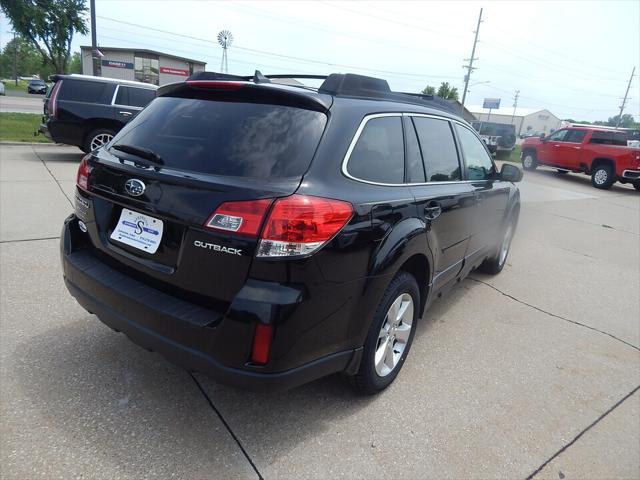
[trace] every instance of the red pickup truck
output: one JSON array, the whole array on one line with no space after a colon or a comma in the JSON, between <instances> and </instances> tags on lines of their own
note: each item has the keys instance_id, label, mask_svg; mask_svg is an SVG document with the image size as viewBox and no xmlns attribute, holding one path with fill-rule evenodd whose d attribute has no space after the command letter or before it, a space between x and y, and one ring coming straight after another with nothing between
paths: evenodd
<instances>
[{"instance_id":1,"label":"red pickup truck","mask_svg":"<svg viewBox=\"0 0 640 480\"><path fill-rule=\"evenodd\" d=\"M534 170L539 164L557 168L560 173L566 173L570 171L590 174L593 187L603 189L609 189L615 181L633 184L636 190L640 190L640 148L627 147L627 136L625 132L593 127L571 127L558 130L549 136L540 138L533 137L525 139L521 147L521 162L525 170Z\"/></svg>"}]
</instances>

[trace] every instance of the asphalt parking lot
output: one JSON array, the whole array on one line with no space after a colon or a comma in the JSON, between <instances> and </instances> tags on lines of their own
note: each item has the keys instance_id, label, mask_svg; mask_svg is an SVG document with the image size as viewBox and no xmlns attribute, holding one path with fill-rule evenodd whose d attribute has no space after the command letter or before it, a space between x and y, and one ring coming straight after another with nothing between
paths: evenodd
<instances>
[{"instance_id":1,"label":"asphalt parking lot","mask_svg":"<svg viewBox=\"0 0 640 480\"><path fill-rule=\"evenodd\" d=\"M396 382L380 396L361 399L336 375L282 394L256 394L221 386L200 375L192 375L131 343L79 307L64 288L58 255L58 237L63 219L70 213L76 170L81 154L77 148L46 146L0 146L0 473L6 479L63 478L266 478L395 478L528 478L570 479L639 478L640 467L640 194L628 186L615 185L610 191L594 190L585 175L560 176L548 169L527 173L521 187L523 205L519 226L505 270L497 277L475 274L434 305L420 323L409 358Z\"/></svg>"},{"instance_id":2,"label":"asphalt parking lot","mask_svg":"<svg viewBox=\"0 0 640 480\"><path fill-rule=\"evenodd\" d=\"M0 96L0 112L31 113L40 114L41 116L43 109L43 103L44 95L39 95L33 94L29 95L24 92L18 92L9 90L5 96Z\"/></svg>"}]
</instances>

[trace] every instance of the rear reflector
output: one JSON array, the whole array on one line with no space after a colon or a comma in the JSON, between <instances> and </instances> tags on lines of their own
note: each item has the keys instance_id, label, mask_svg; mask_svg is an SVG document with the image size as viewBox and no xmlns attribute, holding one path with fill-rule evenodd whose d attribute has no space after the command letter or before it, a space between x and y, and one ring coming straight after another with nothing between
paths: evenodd
<instances>
[{"instance_id":1,"label":"rear reflector","mask_svg":"<svg viewBox=\"0 0 640 480\"><path fill-rule=\"evenodd\" d=\"M274 329L272 324L257 323L255 328L254 339L252 351L251 361L256 364L261 364L263 365L267 363L269 359L270 350L273 337L273 331Z\"/></svg>"},{"instance_id":2,"label":"rear reflector","mask_svg":"<svg viewBox=\"0 0 640 480\"><path fill-rule=\"evenodd\" d=\"M306 255L313 253L329 241L346 225L353 215L353 209L350 203L337 200L301 195L294 195L276 200L273 206L263 229L257 255L259 257L284 257Z\"/></svg>"},{"instance_id":3,"label":"rear reflector","mask_svg":"<svg viewBox=\"0 0 640 480\"><path fill-rule=\"evenodd\" d=\"M89 190L91 168L89 165L88 160L89 154L81 160L77 173L76 182L76 186L84 190Z\"/></svg>"},{"instance_id":4,"label":"rear reflector","mask_svg":"<svg viewBox=\"0 0 640 480\"><path fill-rule=\"evenodd\" d=\"M226 202L220 205L207 221L204 226L206 229L231 232L242 235L253 236L257 236L260 230L261 225L266 212L273 201L272 199L261 199L252 201Z\"/></svg>"}]
</instances>

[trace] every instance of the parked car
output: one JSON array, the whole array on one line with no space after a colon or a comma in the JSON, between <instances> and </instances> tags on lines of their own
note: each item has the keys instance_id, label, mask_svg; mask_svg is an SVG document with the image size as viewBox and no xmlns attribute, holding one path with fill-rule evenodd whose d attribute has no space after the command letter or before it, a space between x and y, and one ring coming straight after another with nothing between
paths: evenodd
<instances>
[{"instance_id":1,"label":"parked car","mask_svg":"<svg viewBox=\"0 0 640 480\"><path fill-rule=\"evenodd\" d=\"M591 182L594 187L602 189L608 189L617 181L624 183L632 183L636 190L640 190L640 149L627 146L627 136L625 132L594 127L573 127L558 130L551 135L543 138L531 138L524 140L521 149L521 162L525 170L533 170L540 165L556 167L560 173L579 172L591 175Z\"/></svg>"},{"instance_id":2,"label":"parked car","mask_svg":"<svg viewBox=\"0 0 640 480\"><path fill-rule=\"evenodd\" d=\"M631 147L636 147L636 148L640 147L640 129L622 128L621 130L625 132L627 136L627 145Z\"/></svg>"},{"instance_id":3,"label":"parked car","mask_svg":"<svg viewBox=\"0 0 640 480\"><path fill-rule=\"evenodd\" d=\"M0 95L5 95L5 86L3 82L1 80L0 82Z\"/></svg>"},{"instance_id":4,"label":"parked car","mask_svg":"<svg viewBox=\"0 0 640 480\"><path fill-rule=\"evenodd\" d=\"M131 118L145 107L155 96L156 86L144 83L81 75L55 75L50 78L55 83L45 98L43 122L39 129L40 132L55 142L78 146L85 152L89 152L109 142L113 137Z\"/></svg>"},{"instance_id":5,"label":"parked car","mask_svg":"<svg viewBox=\"0 0 640 480\"><path fill-rule=\"evenodd\" d=\"M515 125L492 122L477 121L472 123L473 127L478 131L481 137L487 146L490 152L500 156L504 155L507 156L515 149L516 140Z\"/></svg>"},{"instance_id":6,"label":"parked car","mask_svg":"<svg viewBox=\"0 0 640 480\"><path fill-rule=\"evenodd\" d=\"M327 77L318 90L272 83L258 72L254 77L238 77L202 72L183 82L160 87L154 100L106 145L84 157L78 169L75 213L64 221L61 248L65 285L82 306L112 328L189 370L202 372L221 382L261 390L290 388L336 372L348 374L361 392L374 393L387 387L400 371L425 308L475 268L497 274L504 266L520 212L519 192L514 183L523 177L519 167L506 163L499 172L478 134L446 103L391 92L385 80L348 74L334 74Z\"/></svg>"},{"instance_id":7,"label":"parked car","mask_svg":"<svg viewBox=\"0 0 640 480\"><path fill-rule=\"evenodd\" d=\"M28 94L45 94L47 90L47 85L43 80L37 79L28 80L27 89Z\"/></svg>"}]
</instances>

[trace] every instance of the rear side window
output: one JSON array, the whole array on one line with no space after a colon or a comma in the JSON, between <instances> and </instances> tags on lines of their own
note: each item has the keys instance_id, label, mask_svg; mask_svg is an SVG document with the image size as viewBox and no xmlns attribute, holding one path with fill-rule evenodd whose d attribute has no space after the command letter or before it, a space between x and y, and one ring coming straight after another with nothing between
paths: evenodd
<instances>
[{"instance_id":1,"label":"rear side window","mask_svg":"<svg viewBox=\"0 0 640 480\"><path fill-rule=\"evenodd\" d=\"M627 146L627 136L624 132L604 131L594 131L589 142L589 143L594 144L616 145L621 146Z\"/></svg>"},{"instance_id":2,"label":"rear side window","mask_svg":"<svg viewBox=\"0 0 640 480\"><path fill-rule=\"evenodd\" d=\"M452 131L448 121L424 117L413 117L424 160L427 182L454 181L461 180L461 173L458 155Z\"/></svg>"},{"instance_id":3,"label":"rear side window","mask_svg":"<svg viewBox=\"0 0 640 480\"><path fill-rule=\"evenodd\" d=\"M326 125L326 116L322 113L288 106L167 97L160 97L155 99L116 136L113 144L125 144L150 149L161 157L165 167L201 173L227 176L263 178L301 177L309 166Z\"/></svg>"},{"instance_id":4,"label":"rear side window","mask_svg":"<svg viewBox=\"0 0 640 480\"><path fill-rule=\"evenodd\" d=\"M155 90L140 88L123 86L119 86L115 101L115 104L144 108L155 96Z\"/></svg>"},{"instance_id":5,"label":"rear side window","mask_svg":"<svg viewBox=\"0 0 640 480\"><path fill-rule=\"evenodd\" d=\"M111 103L108 93L113 94L114 85L106 82L99 82L69 79L65 79L60 89L59 96L59 100L93 103L100 103L104 104Z\"/></svg>"},{"instance_id":6,"label":"rear side window","mask_svg":"<svg viewBox=\"0 0 640 480\"><path fill-rule=\"evenodd\" d=\"M372 118L366 123L348 160L348 173L358 179L379 183L396 184L404 183L404 155L402 121L400 116Z\"/></svg>"}]
</instances>

